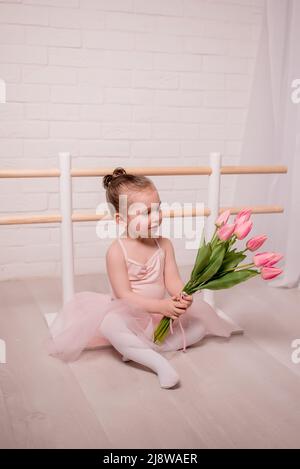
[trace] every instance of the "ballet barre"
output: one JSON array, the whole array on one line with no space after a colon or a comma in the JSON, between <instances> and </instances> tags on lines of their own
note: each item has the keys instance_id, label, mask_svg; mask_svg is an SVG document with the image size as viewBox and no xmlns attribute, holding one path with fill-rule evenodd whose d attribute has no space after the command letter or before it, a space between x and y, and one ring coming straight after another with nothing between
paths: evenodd
<instances>
[{"instance_id":1,"label":"ballet barre","mask_svg":"<svg viewBox=\"0 0 300 469\"><path fill-rule=\"evenodd\" d=\"M114 167L106 167L86 169L71 168L71 154L67 152L59 152L59 168L41 169L8 169L0 170L0 178L49 178L54 177L59 178L60 208L60 213L42 215L20 216L10 216L0 217L0 225L13 225L51 223L61 223L61 253L63 304L70 300L75 293L74 284L74 259L73 236L73 223L113 219L105 213L87 213L73 212L72 205L72 177L102 177L113 172ZM231 214L236 214L245 207L234 206L230 207L220 207L220 198L221 177L228 175L259 174L287 174L287 167L282 165L268 166L222 166L222 155L218 152L211 152L210 157L210 166L124 167L127 173L138 175L153 176L179 176L190 175L209 176L208 189L208 206L201 210L195 208L180 210L162 210L162 218L171 217L169 218L192 216L204 216L208 218L205 224L205 238L210 239L215 229L214 223L220 213L230 208ZM255 206L247 205L247 208L251 208L253 214L283 213L283 207L275 205L269 205ZM210 290L204 290L205 300L213 306L220 315L230 320L224 312L215 307L214 300L214 292Z\"/></svg>"}]
</instances>

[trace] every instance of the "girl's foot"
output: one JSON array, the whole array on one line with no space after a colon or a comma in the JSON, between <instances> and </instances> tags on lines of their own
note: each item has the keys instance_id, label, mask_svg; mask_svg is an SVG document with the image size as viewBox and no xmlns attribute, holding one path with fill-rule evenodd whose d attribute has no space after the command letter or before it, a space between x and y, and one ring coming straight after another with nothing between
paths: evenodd
<instances>
[{"instance_id":1,"label":"girl's foot","mask_svg":"<svg viewBox=\"0 0 300 469\"><path fill-rule=\"evenodd\" d=\"M174 386L178 383L180 379L178 374L177 373L174 369L170 368L166 373L165 371L162 373L158 373L158 377L160 384L161 387L164 388L170 388Z\"/></svg>"}]
</instances>

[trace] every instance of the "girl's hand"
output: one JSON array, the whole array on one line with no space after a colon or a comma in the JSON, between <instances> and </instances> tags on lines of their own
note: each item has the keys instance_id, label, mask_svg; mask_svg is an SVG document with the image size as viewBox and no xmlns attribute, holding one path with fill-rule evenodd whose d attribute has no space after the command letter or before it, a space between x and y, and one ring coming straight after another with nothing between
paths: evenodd
<instances>
[{"instance_id":1,"label":"girl's hand","mask_svg":"<svg viewBox=\"0 0 300 469\"><path fill-rule=\"evenodd\" d=\"M180 294L176 296L177 300L180 301L184 306L185 304L187 309L193 303L193 299L192 295L188 295L184 293L180 292Z\"/></svg>"},{"instance_id":2,"label":"girl's hand","mask_svg":"<svg viewBox=\"0 0 300 469\"><path fill-rule=\"evenodd\" d=\"M177 299L176 295L175 295L170 298L162 299L161 302L162 305L160 309L160 313L167 317L174 319L172 320L178 319L179 316L185 312L187 306Z\"/></svg>"}]
</instances>

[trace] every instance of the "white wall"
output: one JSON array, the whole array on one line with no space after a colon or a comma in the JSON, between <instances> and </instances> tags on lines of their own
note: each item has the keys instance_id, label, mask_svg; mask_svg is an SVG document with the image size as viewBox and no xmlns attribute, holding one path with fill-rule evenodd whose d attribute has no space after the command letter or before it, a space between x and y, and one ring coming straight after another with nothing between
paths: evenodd
<instances>
[{"instance_id":1,"label":"white wall","mask_svg":"<svg viewBox=\"0 0 300 469\"><path fill-rule=\"evenodd\" d=\"M299 241L300 213L299 209L300 197L299 175L300 167L299 157L300 145L300 89L299 85L300 71L300 55L299 51L300 37L299 23L300 19L300 0L267 0L265 14L257 57L252 89L241 154L241 164L245 164L251 159L254 164L281 164L287 166L288 170L287 174L269 175L261 175L256 179L257 185L254 191L251 185L252 176L244 176L237 181L235 197L243 203L250 199L253 204L261 205L262 203L284 207L284 213L256 217L255 234L266 233L269 238L264 245L264 250L281 252L284 256L278 267L283 268L284 273L269 285L294 287L300 282L300 248Z\"/></svg>"},{"instance_id":2,"label":"white wall","mask_svg":"<svg viewBox=\"0 0 300 469\"><path fill-rule=\"evenodd\" d=\"M209 151L221 151L224 155L224 164L238 164L248 106L264 2L259 0L45 0L0 1L0 77L7 83L7 103L0 105L0 168L49 168L58 166L58 151L71 151L74 167L157 165L207 165ZM28 276L54 276L60 274L59 224L40 225L0 226L0 279ZM55 213L59 210L58 183L56 179L9 179L0 181L0 216ZM105 269L104 256L110 242L97 239L94 223L74 224L76 273L97 272ZM207 202L207 177L153 177L163 201ZM92 212L105 197L101 179L74 179L74 210ZM222 189L223 206L232 203L234 177L225 177ZM178 263L192 262L195 253L177 252Z\"/></svg>"}]
</instances>

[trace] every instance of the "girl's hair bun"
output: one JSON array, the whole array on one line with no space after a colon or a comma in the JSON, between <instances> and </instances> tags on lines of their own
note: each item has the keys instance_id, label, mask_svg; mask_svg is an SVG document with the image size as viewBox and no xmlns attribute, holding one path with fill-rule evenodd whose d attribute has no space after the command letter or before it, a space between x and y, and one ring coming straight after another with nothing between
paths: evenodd
<instances>
[{"instance_id":1,"label":"girl's hair bun","mask_svg":"<svg viewBox=\"0 0 300 469\"><path fill-rule=\"evenodd\" d=\"M115 168L112 174L108 174L103 177L103 186L106 190L108 188L112 180L117 178L119 176L125 175L127 174L125 169L121 167L116 167L118 168Z\"/></svg>"}]
</instances>

